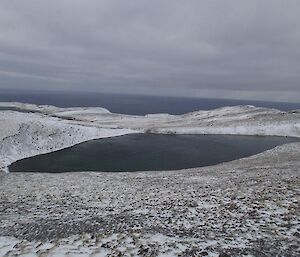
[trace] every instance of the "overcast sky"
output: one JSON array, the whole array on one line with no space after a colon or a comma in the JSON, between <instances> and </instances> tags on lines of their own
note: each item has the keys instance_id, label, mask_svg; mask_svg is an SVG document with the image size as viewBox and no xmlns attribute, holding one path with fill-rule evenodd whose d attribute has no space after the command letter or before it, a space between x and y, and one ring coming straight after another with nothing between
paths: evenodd
<instances>
[{"instance_id":1,"label":"overcast sky","mask_svg":"<svg viewBox=\"0 0 300 257\"><path fill-rule=\"evenodd\" d=\"M46 1L36 0L0 0L0 94L2 89L80 90L115 93L127 93L161 95L192 96L220 98L252 99L300 102L300 0L225 0L166 1L120 0L50 0Z\"/></svg>"}]
</instances>

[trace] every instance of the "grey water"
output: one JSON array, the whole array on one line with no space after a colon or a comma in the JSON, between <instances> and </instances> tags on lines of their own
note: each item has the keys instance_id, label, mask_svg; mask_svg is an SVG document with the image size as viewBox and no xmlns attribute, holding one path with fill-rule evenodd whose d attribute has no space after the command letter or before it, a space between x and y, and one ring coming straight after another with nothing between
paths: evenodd
<instances>
[{"instance_id":1,"label":"grey water","mask_svg":"<svg viewBox=\"0 0 300 257\"><path fill-rule=\"evenodd\" d=\"M17 161L9 166L10 172L52 172L89 171L141 171L174 170L212 165L245 157L253 155L282 144L299 141L299 139L283 137L261 136L241 136L219 135L170 135L148 134L131 134L117 137L95 140L82 143L66 149L46 154L40 155Z\"/></svg>"},{"instance_id":2,"label":"grey water","mask_svg":"<svg viewBox=\"0 0 300 257\"><path fill-rule=\"evenodd\" d=\"M208 110L226 106L245 105L254 105L260 107L274 108L285 111L290 110L300 109L300 103L269 102L261 101L218 99L208 99L202 98L180 97L151 96L133 95L112 94L96 93L69 92L23 91L2 91L0 93L0 101L11 102L17 102L53 105L60 107L102 107L106 108L112 112L124 114L137 115L143 115L153 113L183 114L188 112L200 110Z\"/></svg>"}]
</instances>

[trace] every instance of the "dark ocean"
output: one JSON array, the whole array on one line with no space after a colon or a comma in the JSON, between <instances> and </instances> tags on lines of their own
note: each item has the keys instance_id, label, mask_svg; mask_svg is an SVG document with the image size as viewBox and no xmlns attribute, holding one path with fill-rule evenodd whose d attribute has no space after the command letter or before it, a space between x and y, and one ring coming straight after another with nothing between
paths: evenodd
<instances>
[{"instance_id":1,"label":"dark ocean","mask_svg":"<svg viewBox=\"0 0 300 257\"><path fill-rule=\"evenodd\" d=\"M253 105L263 107L275 108L283 111L290 110L300 109L300 103L269 102L261 101L241 100L219 99L192 98L184 97L147 96L135 95L109 94L98 93L66 92L43 92L33 91L29 92L13 91L0 91L0 101L13 101L26 103L54 105L60 107L102 107L106 108L112 112L125 114L142 115L153 113L158 113L181 114L198 110L208 110L226 106L245 105Z\"/></svg>"}]
</instances>

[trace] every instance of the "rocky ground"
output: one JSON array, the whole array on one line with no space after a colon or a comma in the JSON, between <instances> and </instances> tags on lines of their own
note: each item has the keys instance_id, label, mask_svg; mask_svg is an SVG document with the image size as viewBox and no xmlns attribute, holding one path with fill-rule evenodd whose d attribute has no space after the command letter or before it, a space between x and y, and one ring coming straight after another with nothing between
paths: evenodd
<instances>
[{"instance_id":1,"label":"rocky ground","mask_svg":"<svg viewBox=\"0 0 300 257\"><path fill-rule=\"evenodd\" d=\"M209 167L177 171L126 173L94 173L90 172L53 174L23 173L0 173L0 256L95 256L270 256L300 256L300 142L282 146L252 157Z\"/></svg>"}]
</instances>

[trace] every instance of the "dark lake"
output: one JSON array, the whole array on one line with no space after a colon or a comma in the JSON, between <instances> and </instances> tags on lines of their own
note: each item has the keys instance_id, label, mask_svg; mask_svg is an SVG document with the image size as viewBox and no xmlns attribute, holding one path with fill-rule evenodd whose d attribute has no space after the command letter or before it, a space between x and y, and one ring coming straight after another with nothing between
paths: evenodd
<instances>
[{"instance_id":1,"label":"dark lake","mask_svg":"<svg viewBox=\"0 0 300 257\"><path fill-rule=\"evenodd\" d=\"M298 141L298 139L294 138L263 136L240 136L218 135L167 135L145 134L133 134L123 136L89 141L66 149L21 160L14 163L9 167L12 172L24 171L27 172L57 172L80 171L139 171L172 170L212 165L253 155L282 144Z\"/></svg>"}]
</instances>

